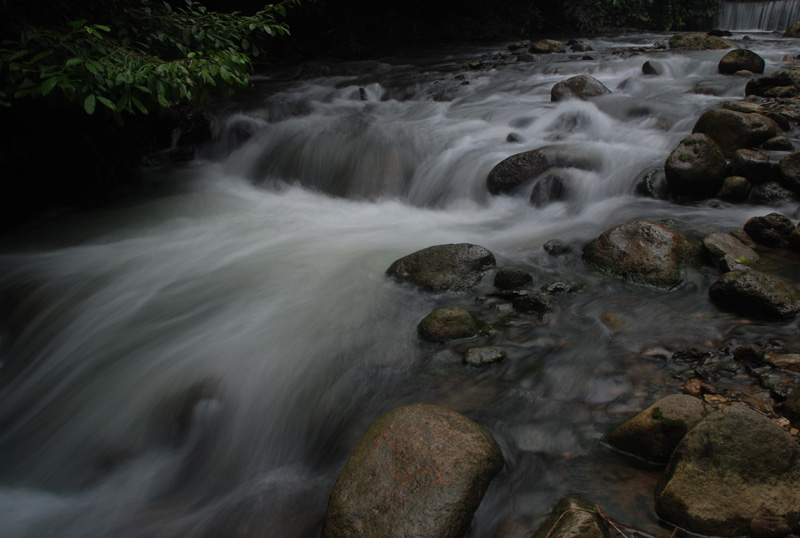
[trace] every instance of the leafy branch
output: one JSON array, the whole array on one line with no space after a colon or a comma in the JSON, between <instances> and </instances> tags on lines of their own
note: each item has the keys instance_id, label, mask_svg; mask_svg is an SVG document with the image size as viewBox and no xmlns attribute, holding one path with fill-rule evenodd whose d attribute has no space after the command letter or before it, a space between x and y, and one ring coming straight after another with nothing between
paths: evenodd
<instances>
[{"instance_id":1,"label":"leafy branch","mask_svg":"<svg viewBox=\"0 0 800 538\"><path fill-rule=\"evenodd\" d=\"M100 104L120 123L123 114L146 113L183 101L207 101L212 94L227 96L248 83L252 67L252 58L264 53L261 45L263 38L289 35L289 28L283 20L287 7L300 4L300 0L291 0L269 5L254 15L244 16L237 12L227 14L214 12L192 0L186 0L185 6L177 9L167 3L155 4L147 0L141 0L115 12L109 24L96 24L83 20L71 21L64 29L26 28L16 42L4 43L0 51L0 105L11 106L14 101L25 98L51 98L55 95L83 108L88 114L94 114Z\"/></svg>"}]
</instances>

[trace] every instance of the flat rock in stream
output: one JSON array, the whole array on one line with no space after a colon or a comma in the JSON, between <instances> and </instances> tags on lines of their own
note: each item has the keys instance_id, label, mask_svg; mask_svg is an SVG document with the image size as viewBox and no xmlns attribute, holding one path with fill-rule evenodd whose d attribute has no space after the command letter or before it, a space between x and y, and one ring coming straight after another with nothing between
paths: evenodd
<instances>
[{"instance_id":1,"label":"flat rock in stream","mask_svg":"<svg viewBox=\"0 0 800 538\"><path fill-rule=\"evenodd\" d=\"M752 521L768 517L784 518L792 527L800 520L800 490L796 487L800 480L800 450L791 436L767 417L745 406L733 405L712 413L688 433L675 449L655 494L655 508L659 518L694 533L715 536L738 536L750 534Z\"/></svg>"},{"instance_id":2,"label":"flat rock in stream","mask_svg":"<svg viewBox=\"0 0 800 538\"><path fill-rule=\"evenodd\" d=\"M496 266L495 258L491 252L481 246L465 243L432 246L413 253L397 260L387 269L387 275L400 282L409 283L430 292L466 291L471 289L480 281L484 274Z\"/></svg>"},{"instance_id":3,"label":"flat rock in stream","mask_svg":"<svg viewBox=\"0 0 800 538\"><path fill-rule=\"evenodd\" d=\"M654 463L666 463L675 448L688 431L698 424L706 415L708 411L700 399L684 394L674 394L660 400L607 434L605 438L610 445L621 451Z\"/></svg>"},{"instance_id":4,"label":"flat rock in stream","mask_svg":"<svg viewBox=\"0 0 800 538\"><path fill-rule=\"evenodd\" d=\"M670 50L719 50L739 47L735 44L720 37L697 33L679 33L670 37L669 42L669 46Z\"/></svg>"},{"instance_id":5,"label":"flat rock in stream","mask_svg":"<svg viewBox=\"0 0 800 538\"><path fill-rule=\"evenodd\" d=\"M714 264L725 272L748 269L747 264L759 260L759 256L756 252L734 236L727 233L713 233L702 239L702 244L711 260Z\"/></svg>"},{"instance_id":6,"label":"flat rock in stream","mask_svg":"<svg viewBox=\"0 0 800 538\"><path fill-rule=\"evenodd\" d=\"M711 287L709 291L709 296L714 303L746 316L765 319L786 319L794 317L800 310L800 292L791 284L774 276L755 270L747 271L734 271L723 274Z\"/></svg>"},{"instance_id":7,"label":"flat rock in stream","mask_svg":"<svg viewBox=\"0 0 800 538\"><path fill-rule=\"evenodd\" d=\"M417 404L396 409L379 418L369 429L356 448L336 481L328 503L322 538L378 538L401 537L450 538L463 536L470 525L474 514L490 482L503 466L504 460L499 448L489 432L460 414L437 406Z\"/></svg>"},{"instance_id":8,"label":"flat rock in stream","mask_svg":"<svg viewBox=\"0 0 800 538\"><path fill-rule=\"evenodd\" d=\"M433 342L446 342L452 340L471 337L479 334L479 328L473 316L467 311L459 307L453 306L438 308L425 317L418 325L418 331L420 336L424 339Z\"/></svg>"},{"instance_id":9,"label":"flat rock in stream","mask_svg":"<svg viewBox=\"0 0 800 538\"><path fill-rule=\"evenodd\" d=\"M682 267L688 257L689 249L688 242L683 235L657 222L644 220L621 224L604 232L584 247L582 257L589 265L629 282L665 289L671 289L682 283L684 278Z\"/></svg>"}]
</instances>

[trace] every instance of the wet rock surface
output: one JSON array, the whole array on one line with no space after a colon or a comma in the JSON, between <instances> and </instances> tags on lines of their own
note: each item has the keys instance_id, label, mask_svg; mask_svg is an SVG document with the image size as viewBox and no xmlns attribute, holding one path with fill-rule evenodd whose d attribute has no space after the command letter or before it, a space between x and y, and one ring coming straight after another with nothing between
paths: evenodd
<instances>
[{"instance_id":1,"label":"wet rock surface","mask_svg":"<svg viewBox=\"0 0 800 538\"><path fill-rule=\"evenodd\" d=\"M748 271L734 271L723 274L710 288L709 293L711 300L721 306L746 316L768 319L787 319L795 316L800 310L800 292L791 284L774 276L754 270Z\"/></svg>"},{"instance_id":2,"label":"wet rock surface","mask_svg":"<svg viewBox=\"0 0 800 538\"><path fill-rule=\"evenodd\" d=\"M494 256L486 249L477 245L463 243L433 246L426 248L399 259L387 269L387 275L402 283L409 283L430 292L465 291L473 288L487 272L495 267L496 263Z\"/></svg>"},{"instance_id":3,"label":"wet rock surface","mask_svg":"<svg viewBox=\"0 0 800 538\"><path fill-rule=\"evenodd\" d=\"M578 75L558 83L551 89L551 101L559 101L568 98L575 98L584 100L608 94L612 91L595 78L588 75Z\"/></svg>"},{"instance_id":4,"label":"wet rock surface","mask_svg":"<svg viewBox=\"0 0 800 538\"><path fill-rule=\"evenodd\" d=\"M679 285L683 280L682 267L687 258L687 245L684 237L668 227L653 221L633 221L615 227L605 232L584 247L583 258L588 264L610 274L632 283L641 284L663 289L670 289Z\"/></svg>"},{"instance_id":5,"label":"wet rock surface","mask_svg":"<svg viewBox=\"0 0 800 538\"><path fill-rule=\"evenodd\" d=\"M596 506L584 498L568 497L559 501L552 511L550 515L537 529L532 538L608 538L610 534L608 524L597 512Z\"/></svg>"},{"instance_id":6,"label":"wet rock surface","mask_svg":"<svg viewBox=\"0 0 800 538\"><path fill-rule=\"evenodd\" d=\"M458 413L436 406L417 404L396 409L379 418L368 430L346 464L335 484L328 503L323 532L323 538L415 536L442 538L461 536L465 533L489 483L504 465L503 457L492 436L485 429Z\"/></svg>"},{"instance_id":7,"label":"wet rock surface","mask_svg":"<svg viewBox=\"0 0 800 538\"><path fill-rule=\"evenodd\" d=\"M745 406L730 406L711 414L687 434L676 448L656 492L655 501L656 513L665 521L699 534L722 536L736 536L749 534L752 521L765 517L783 517L795 524L800 519L799 498L795 485L800 476L800 461L797 444L783 429L761 414Z\"/></svg>"}]
</instances>

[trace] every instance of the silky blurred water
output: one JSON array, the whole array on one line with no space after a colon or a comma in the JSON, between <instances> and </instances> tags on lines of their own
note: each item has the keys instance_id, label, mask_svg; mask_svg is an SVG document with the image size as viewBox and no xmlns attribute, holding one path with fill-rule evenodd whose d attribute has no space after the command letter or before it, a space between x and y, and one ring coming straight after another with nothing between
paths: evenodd
<instances>
[{"instance_id":1,"label":"silky blurred water","mask_svg":"<svg viewBox=\"0 0 800 538\"><path fill-rule=\"evenodd\" d=\"M290 74L258 78L253 91L216 109L215 140L188 166L147 169L141 196L96 212L55 216L16 231L0 244L2 314L0 322L0 537L138 537L319 536L329 489L353 448L375 417L399 405L427 401L462 412L491 431L503 449L507 465L490 487L469 536L525 536L564 494L582 494L601 504L607 513L652 534L667 536L652 511L652 491L659 469L635 466L600 443L603 433L658 397L681 390L673 366L664 357L686 345L709 346L795 335L796 324L754 324L715 309L705 291L718 274L711 268L691 270L679 290L663 292L621 283L590 270L580 260L580 247L610 226L636 218L664 219L693 236L730 229L776 208L723 204L684 206L634 195L637 182L661 165L703 110L742 96L746 78L718 76L715 66L724 52L612 54L613 50L667 40L662 34L589 39L596 52L539 57L536 62L462 69L467 62L502 52L502 45L336 66L332 77L295 81ZM582 282L579 293L554 296L554 311L543 318L512 316L508 304L490 298L492 274L473 293L431 296L388 280L383 273L395 259L433 244L472 242L492 250L501 266L522 266L534 275L534 287L558 279ZM513 195L491 196L486 189L487 172L506 156L547 145L565 145L594 156L599 166L581 174L573 198L537 209L528 202L530 186ZM483 370L462 366L460 345L423 344L415 334L418 320L445 303L466 306L495 327L479 342L505 347L509 361ZM592 74L614 92L591 101L550 102L550 87L574 74ZM765 35L746 44L765 58L770 72L800 44ZM572 253L554 258L541 248L551 238L572 245ZM663 63L665 76L643 77L640 66L648 59ZM777 209L798 218L794 206ZM506 142L514 132L522 142Z\"/></svg>"}]
</instances>

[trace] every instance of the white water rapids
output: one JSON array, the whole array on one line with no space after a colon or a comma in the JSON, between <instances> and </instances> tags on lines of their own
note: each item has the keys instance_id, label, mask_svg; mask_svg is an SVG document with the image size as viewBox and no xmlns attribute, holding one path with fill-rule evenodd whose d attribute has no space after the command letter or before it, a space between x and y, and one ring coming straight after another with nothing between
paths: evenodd
<instances>
[{"instance_id":1,"label":"white water rapids","mask_svg":"<svg viewBox=\"0 0 800 538\"><path fill-rule=\"evenodd\" d=\"M680 390L663 361L642 356L645 350L728 343L795 334L795 324L751 325L708 304L706 292L715 270L693 272L681 289L666 293L624 284L587 269L580 259L580 246L610 226L636 218L669 219L686 231L726 231L777 208L722 204L684 206L634 195L640 177L659 167L705 109L742 96L747 79L716 74L722 52L610 54L614 48L653 43L669 36L643 35L590 40L597 52L540 57L536 62L465 71L459 67L483 53L490 57L502 48L446 51L423 59L396 59L336 67L334 77L298 81L263 78L247 96L218 110L217 139L189 166L148 170L143 194L130 202L89 213L59 215L18 230L0 242L2 312L0 326L0 536L5 538L318 537L329 491L351 451L374 418L399 405L427 401L462 412L491 431L503 449L507 465L491 485L469 533L472 537L529 535L559 497L576 492L604 504L609 514L664 537L652 510L652 483L658 470L636 468L600 443L603 433L658 397ZM582 281L582 291L555 301L549 321L500 324L488 340L509 352L507 363L480 370L463 366L458 347L423 344L416 335L416 323L436 306L455 303L482 311L475 298L492 291L490 274L473 294L431 296L389 281L383 273L395 259L434 244L473 242L492 250L501 266L523 266L532 272L536 286L558 278ZM508 155L550 144L578 145L603 155L599 169L584 174L575 197L537 210L527 195L492 197L486 189L486 175ZM550 103L550 87L573 74L592 74L614 92L590 102ZM800 53L800 44L765 34L747 45L766 59L768 72L777 69L783 56ZM541 246L552 238L572 245L571 254L550 257ZM644 77L640 68L648 58L665 64L665 76ZM624 331L610 330L607 313L623 321ZM513 131L523 142L505 141Z\"/></svg>"}]
</instances>

